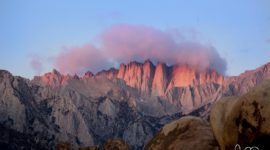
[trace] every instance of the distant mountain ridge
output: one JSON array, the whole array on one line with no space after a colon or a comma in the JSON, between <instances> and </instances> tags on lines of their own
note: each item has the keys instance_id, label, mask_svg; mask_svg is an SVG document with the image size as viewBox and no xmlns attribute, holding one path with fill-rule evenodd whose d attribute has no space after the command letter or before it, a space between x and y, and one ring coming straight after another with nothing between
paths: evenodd
<instances>
[{"instance_id":1,"label":"distant mountain ridge","mask_svg":"<svg viewBox=\"0 0 270 150\"><path fill-rule=\"evenodd\" d=\"M108 79L119 79L124 81L127 86L134 88L141 94L145 95L154 96L158 96L186 109L190 111L204 103L204 98L199 97L204 93L203 97L213 95L211 91L215 91L217 87L223 85L224 77L214 70L210 69L203 71L199 71L187 65L178 65L168 66L164 63L159 62L155 65L149 60L147 60L143 63L141 63L134 61L127 64L121 64L119 69L114 69L104 70L94 75L93 73L89 71L85 73L85 75L80 78L81 81L87 78L99 78L104 77ZM73 76L60 74L56 69L51 72L47 73L42 76L38 76L33 79L36 80L40 80L45 83L49 85L62 85L65 81L73 79L79 79L77 75ZM186 89L193 87L196 93L192 93L192 89ZM209 90L205 89L201 86L206 86ZM202 93L204 89L206 92ZM184 99L187 101L186 103ZM192 104L188 102L192 102Z\"/></svg>"},{"instance_id":2,"label":"distant mountain ridge","mask_svg":"<svg viewBox=\"0 0 270 150\"><path fill-rule=\"evenodd\" d=\"M148 60L143 63L133 62L126 64L121 64L119 69L113 69L102 71L94 75L90 71L85 73L83 77L76 76L64 75L56 70L54 70L41 76L37 76L32 80L14 76L7 71L0 70L0 123L3 128L7 128L11 130L13 135L16 132L22 133L32 141L35 140L35 147L39 146L48 145L43 149L54 149L58 143L68 142L75 146L80 146L98 145L103 144L106 140L114 138L120 138L126 141L132 149L141 149L163 125L186 114L192 114L207 118L211 104L219 99L223 96L238 95L242 95L263 81L270 78L270 63L264 65L254 70L246 72L238 76L232 77L225 77L210 69L203 71L199 71L186 65L180 65L168 66L162 62L155 65ZM2 136L0 143L12 143L12 141L5 141Z\"/></svg>"}]
</instances>

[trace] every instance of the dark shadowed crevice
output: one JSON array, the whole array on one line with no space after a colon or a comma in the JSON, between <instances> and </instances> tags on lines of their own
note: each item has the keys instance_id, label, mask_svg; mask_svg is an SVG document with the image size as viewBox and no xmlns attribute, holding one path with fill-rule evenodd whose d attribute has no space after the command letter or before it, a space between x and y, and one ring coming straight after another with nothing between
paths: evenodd
<instances>
[{"instance_id":1,"label":"dark shadowed crevice","mask_svg":"<svg viewBox=\"0 0 270 150\"><path fill-rule=\"evenodd\" d=\"M261 150L270 150L270 135L263 135L259 136L260 137L254 139L251 144L251 146L256 146Z\"/></svg>"}]
</instances>

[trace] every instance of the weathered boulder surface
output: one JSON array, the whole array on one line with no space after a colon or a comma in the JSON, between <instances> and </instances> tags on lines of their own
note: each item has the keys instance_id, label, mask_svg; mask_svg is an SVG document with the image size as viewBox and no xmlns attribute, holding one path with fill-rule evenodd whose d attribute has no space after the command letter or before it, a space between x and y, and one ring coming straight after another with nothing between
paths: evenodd
<instances>
[{"instance_id":1,"label":"weathered boulder surface","mask_svg":"<svg viewBox=\"0 0 270 150\"><path fill-rule=\"evenodd\" d=\"M129 150L129 147L126 142L120 139L111 139L109 140L105 143L101 149L102 150Z\"/></svg>"},{"instance_id":2,"label":"weathered boulder surface","mask_svg":"<svg viewBox=\"0 0 270 150\"><path fill-rule=\"evenodd\" d=\"M270 118L270 81L266 81L260 85L241 97L234 97L224 98L218 101L213 107L211 111L210 119L211 125L213 128L214 134L220 146L221 150L230 150L235 148L236 144L239 144L241 148L255 146L261 149L270 149Z\"/></svg>"},{"instance_id":3,"label":"weathered boulder surface","mask_svg":"<svg viewBox=\"0 0 270 150\"><path fill-rule=\"evenodd\" d=\"M56 149L59 150L130 150L130 149L127 143L124 141L120 139L110 139L104 143L105 144L99 147L100 146L94 146L84 147L74 148L71 144L67 143L64 143L58 144Z\"/></svg>"},{"instance_id":4,"label":"weathered boulder surface","mask_svg":"<svg viewBox=\"0 0 270 150\"><path fill-rule=\"evenodd\" d=\"M210 124L206 121L201 119L202 118L188 116L172 122L164 126L152 140L146 145L145 150L218 150L218 145L214 137Z\"/></svg>"}]
</instances>

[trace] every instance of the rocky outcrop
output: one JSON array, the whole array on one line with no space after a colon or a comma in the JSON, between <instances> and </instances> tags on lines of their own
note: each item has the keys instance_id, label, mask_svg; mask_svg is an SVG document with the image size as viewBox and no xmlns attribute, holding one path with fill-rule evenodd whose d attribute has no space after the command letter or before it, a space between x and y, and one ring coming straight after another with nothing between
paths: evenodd
<instances>
[{"instance_id":1,"label":"rocky outcrop","mask_svg":"<svg viewBox=\"0 0 270 150\"><path fill-rule=\"evenodd\" d=\"M234 149L238 143L241 148L258 146L257 150L258 149L270 149L269 139L270 141L270 123L269 119L270 113L270 81L265 81L265 82L249 92L240 97L234 97L224 98L220 100L213 106L210 117L211 125L213 128L214 134L220 146L221 150L227 150Z\"/></svg>"},{"instance_id":2,"label":"rocky outcrop","mask_svg":"<svg viewBox=\"0 0 270 150\"><path fill-rule=\"evenodd\" d=\"M127 143L122 140L118 139L112 139L108 140L102 147L101 150L129 150L129 145L128 147Z\"/></svg>"},{"instance_id":3,"label":"rocky outcrop","mask_svg":"<svg viewBox=\"0 0 270 150\"><path fill-rule=\"evenodd\" d=\"M238 77L223 77L213 70L197 71L187 66L168 66L162 63L158 63L155 67L149 60L143 63L133 62L126 65L121 65L119 69L112 69L98 73L94 75L90 72L86 73L83 77L64 75L55 70L42 76L38 76L31 80L13 76L9 72L0 70L0 125L13 131L21 133L30 137L35 137L36 141L33 144L43 141L46 146L53 148L59 143L63 143L67 142L76 147L84 147L94 145L103 145L108 139L115 138L120 138L125 140L131 149L142 149L144 146L162 126L171 121L177 119L186 114L191 114L203 117L207 119L212 104L223 96L231 96L236 95L240 96L249 91L264 80L270 78L269 67L269 63L255 70L243 74ZM226 111L220 115L226 115L230 111L223 106L232 105L226 101L218 110ZM215 119L221 123L223 117Z\"/></svg>"},{"instance_id":4,"label":"rocky outcrop","mask_svg":"<svg viewBox=\"0 0 270 150\"><path fill-rule=\"evenodd\" d=\"M114 68L112 68L108 70L104 70L99 72L95 75L95 77L99 78L102 77L100 78L105 77L109 79L112 79L116 77L118 73L118 70Z\"/></svg>"},{"instance_id":5,"label":"rocky outcrop","mask_svg":"<svg viewBox=\"0 0 270 150\"><path fill-rule=\"evenodd\" d=\"M154 73L154 68L155 70L154 66L150 60L146 60L143 65L143 71L142 80L142 84L141 91L144 91L146 93L151 93L152 89L151 89L153 81Z\"/></svg>"},{"instance_id":6,"label":"rocky outcrop","mask_svg":"<svg viewBox=\"0 0 270 150\"><path fill-rule=\"evenodd\" d=\"M143 63L143 64L136 62L132 62L126 65L122 64L120 66L119 71L117 77L124 80L126 84L139 90L140 91L141 91L148 94L151 93L152 82L154 74L154 67L151 61L148 60Z\"/></svg>"},{"instance_id":7,"label":"rocky outcrop","mask_svg":"<svg viewBox=\"0 0 270 150\"><path fill-rule=\"evenodd\" d=\"M51 87L39 87L39 86L19 77L14 77L10 74L6 72L0 71L1 76L0 77L0 92L4 94L0 95L1 110L0 113L0 122L4 127L8 127L16 131L26 134L30 136L34 136L38 139L42 139L46 138L47 145L53 148L56 143L62 140L67 141L73 144L78 145L93 145L93 140L92 135L89 133L85 123L81 115L77 110L70 98L60 97L57 96L61 89L55 89L55 86L61 86L55 84ZM52 74L53 77L60 77L60 74ZM50 79L62 79L60 78L47 78Z\"/></svg>"},{"instance_id":8,"label":"rocky outcrop","mask_svg":"<svg viewBox=\"0 0 270 150\"><path fill-rule=\"evenodd\" d=\"M218 150L218 149L225 150L248 149L270 149L269 139L270 141L270 123L269 119L270 113L270 80L266 80L261 84L242 96L238 96L224 97L213 104L210 115L210 121L211 125L206 121L196 117L183 117L165 125L145 147L145 150L159 150L167 149L188 150L192 149L207 150L213 149Z\"/></svg>"},{"instance_id":9,"label":"rocky outcrop","mask_svg":"<svg viewBox=\"0 0 270 150\"><path fill-rule=\"evenodd\" d=\"M270 63L268 63L254 70L252 70L246 71L238 76L231 77L227 77L225 80L225 90L226 88L225 94L230 95L242 95L246 93L252 89L254 87L258 85L263 81L269 79L270 79Z\"/></svg>"},{"instance_id":10,"label":"rocky outcrop","mask_svg":"<svg viewBox=\"0 0 270 150\"><path fill-rule=\"evenodd\" d=\"M143 63L133 62L126 65L122 64L120 66L117 77L119 79L124 80L127 85L136 89L143 94L161 97L174 104L182 108L187 113L214 100L222 95L219 91L219 87L222 87L224 80L224 76L220 75L215 71L210 69L203 71L199 71L187 65L180 65L168 66L165 64L159 62L155 67L149 59Z\"/></svg>"},{"instance_id":11,"label":"rocky outcrop","mask_svg":"<svg viewBox=\"0 0 270 150\"><path fill-rule=\"evenodd\" d=\"M97 146L81 147L77 148L72 146L71 144L67 143L62 143L57 145L56 150L130 150L129 147L126 142L120 139L110 139L104 143L105 144L101 146Z\"/></svg>"},{"instance_id":12,"label":"rocky outcrop","mask_svg":"<svg viewBox=\"0 0 270 150\"><path fill-rule=\"evenodd\" d=\"M2 125L0 125L0 149L3 150L29 150L33 149L36 150L40 149L45 150L50 150L52 146L53 145L48 144L50 139L48 139L45 137L42 138L40 135L35 135L35 136L21 132L18 131L10 128L11 127L6 127Z\"/></svg>"},{"instance_id":13,"label":"rocky outcrop","mask_svg":"<svg viewBox=\"0 0 270 150\"><path fill-rule=\"evenodd\" d=\"M90 71L88 71L84 74L83 79L94 77L93 76L95 75Z\"/></svg>"},{"instance_id":14,"label":"rocky outcrop","mask_svg":"<svg viewBox=\"0 0 270 150\"><path fill-rule=\"evenodd\" d=\"M145 144L162 125L173 119L170 115L179 111L173 105L166 102L160 101L157 97L153 97L146 101L150 97L146 96L140 96L140 92L135 89L128 86L121 80L115 78L110 80L105 74L97 76L82 78L71 77L63 82L64 76L58 72L54 71L43 76L37 77L31 81L23 78L12 76L8 71L0 71L0 124L9 129L28 135L29 137L34 136L37 142L44 140L44 144L52 150L59 143L68 143L76 147L82 147L94 145L101 145L107 140L111 138L118 138L125 139L132 149L141 149ZM9 143L8 138L4 142ZM55 80L55 84L51 84Z\"/></svg>"},{"instance_id":15,"label":"rocky outcrop","mask_svg":"<svg viewBox=\"0 0 270 150\"><path fill-rule=\"evenodd\" d=\"M210 124L200 118L188 116L175 121L165 125L145 147L145 150L164 150L168 149L173 150L218 150L218 145L214 137Z\"/></svg>"},{"instance_id":16,"label":"rocky outcrop","mask_svg":"<svg viewBox=\"0 0 270 150\"><path fill-rule=\"evenodd\" d=\"M168 84L168 72L166 64L162 63L159 62L156 66L156 67L153 80L152 85L152 95L157 96L165 96L165 92Z\"/></svg>"}]
</instances>

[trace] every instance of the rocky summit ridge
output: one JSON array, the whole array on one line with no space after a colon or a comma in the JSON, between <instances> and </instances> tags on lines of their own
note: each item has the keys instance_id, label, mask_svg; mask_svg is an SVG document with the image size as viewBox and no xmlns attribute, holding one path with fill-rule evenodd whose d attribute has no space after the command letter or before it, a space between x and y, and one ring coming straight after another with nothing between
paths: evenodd
<instances>
[{"instance_id":1,"label":"rocky summit ridge","mask_svg":"<svg viewBox=\"0 0 270 150\"><path fill-rule=\"evenodd\" d=\"M225 77L212 69L208 69L203 71L199 71L187 65L177 65L169 66L164 63L159 62L155 65L149 60L147 60L143 63L141 63L134 61L127 64L121 64L118 70L113 68L108 70L104 70L99 72L94 75L91 71L86 72L85 75L79 78L77 75L73 76L69 75L64 75L60 74L57 70L47 73L42 76L38 76L34 77L33 81L38 82L43 85L57 86L63 86L67 80L78 80L97 79L105 78L111 80L118 80L124 82L125 85L135 89L140 95L144 95L148 97L159 97L172 103L182 108L184 112L189 112L201 106L206 102L207 102L211 99L216 99L213 97L211 97L217 89L223 85L224 79ZM208 97L207 99L204 97Z\"/></svg>"},{"instance_id":2,"label":"rocky summit ridge","mask_svg":"<svg viewBox=\"0 0 270 150\"><path fill-rule=\"evenodd\" d=\"M31 141L33 149L54 149L60 143L69 143L75 147L82 147L94 145L103 145L107 140L118 138L122 139L129 145L131 149L142 149L158 130L165 124L188 114L208 118L212 103L224 96L240 96L246 93L266 79L270 79L270 63L264 65L254 70L246 72L238 76L230 77L224 76L215 71L210 69L203 71L199 71L186 65L177 65L169 66L163 63L154 64L148 60L143 63L133 62L126 64L121 64L119 69L110 69L94 74L89 71L83 77L60 74L56 69L41 76L37 76L31 80L12 75L8 71L0 70L0 124L2 129L8 129L3 135L7 136L12 135L19 138L19 142L1 137L0 146L7 146L6 143L13 143L16 149L28 149L27 140Z\"/></svg>"}]
</instances>

